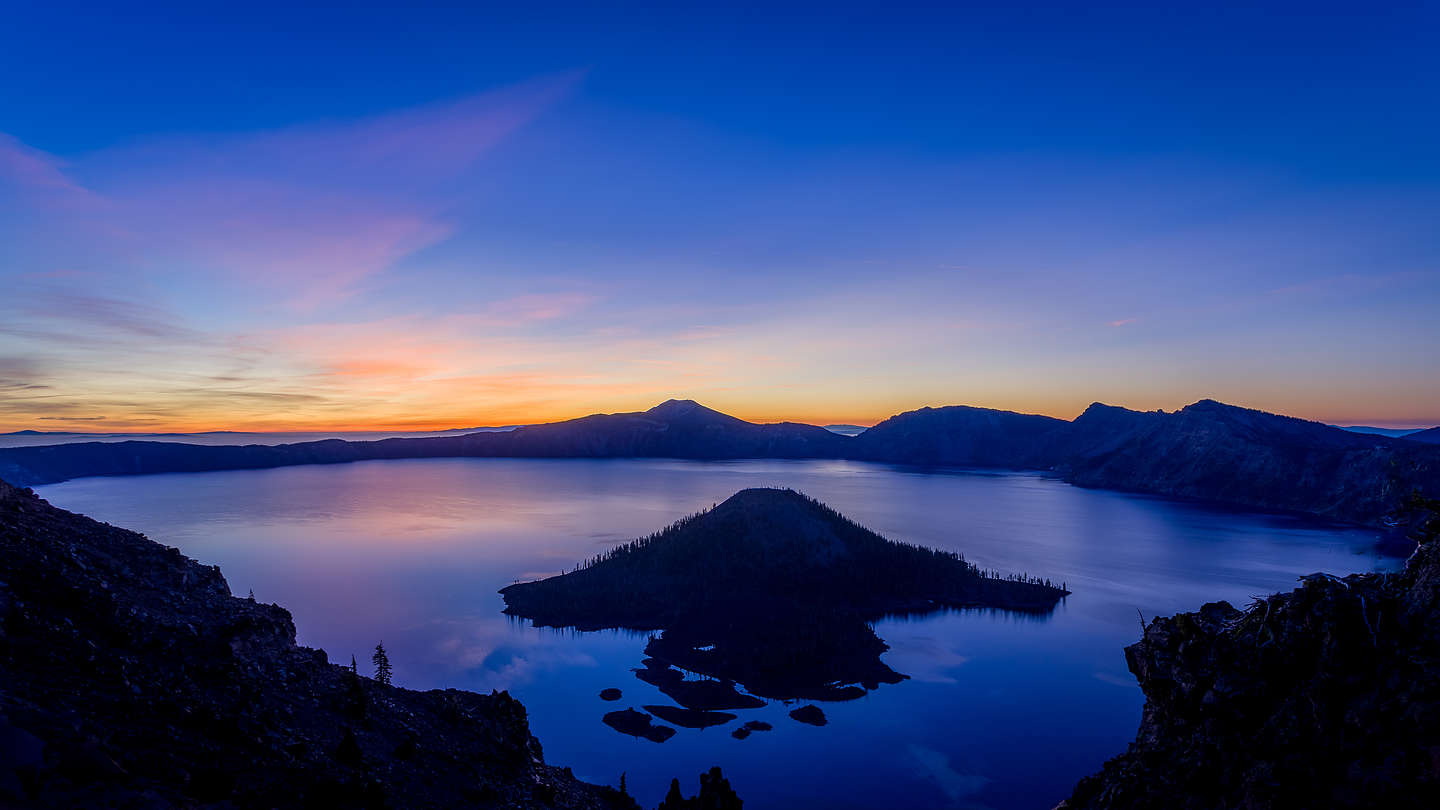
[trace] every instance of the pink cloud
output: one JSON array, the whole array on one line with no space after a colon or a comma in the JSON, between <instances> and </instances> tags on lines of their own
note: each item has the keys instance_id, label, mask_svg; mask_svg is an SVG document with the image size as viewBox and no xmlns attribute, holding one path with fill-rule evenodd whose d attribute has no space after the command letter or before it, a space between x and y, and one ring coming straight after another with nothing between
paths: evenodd
<instances>
[{"instance_id":1,"label":"pink cloud","mask_svg":"<svg viewBox=\"0 0 1440 810\"><path fill-rule=\"evenodd\" d=\"M0 134L0 182L9 181L30 197L60 193L104 202L87 210L52 213L32 230L34 242L50 262L64 266L92 266L103 263L129 275L139 270L217 273L253 284L297 309L313 310L353 294L361 281L452 235L455 226L445 216L472 185L465 176L484 154L571 91L580 74L564 74L466 98L350 122L298 127L246 136L168 138L88 156L81 161L88 188L74 181L58 159Z\"/></svg>"},{"instance_id":2,"label":"pink cloud","mask_svg":"<svg viewBox=\"0 0 1440 810\"><path fill-rule=\"evenodd\" d=\"M56 190L76 192L83 191L66 176L58 159L41 151L30 148L8 134L0 133L0 178L18 186L34 190Z\"/></svg>"}]
</instances>

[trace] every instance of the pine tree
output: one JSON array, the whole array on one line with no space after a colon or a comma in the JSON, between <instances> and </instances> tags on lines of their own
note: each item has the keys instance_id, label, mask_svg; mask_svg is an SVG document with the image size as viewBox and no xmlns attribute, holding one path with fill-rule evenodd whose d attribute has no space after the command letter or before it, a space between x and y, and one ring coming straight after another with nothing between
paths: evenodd
<instances>
[{"instance_id":1,"label":"pine tree","mask_svg":"<svg viewBox=\"0 0 1440 810\"><path fill-rule=\"evenodd\" d=\"M382 642L377 644L375 651L372 657L372 661L375 667L375 680L383 685L391 685L391 679L392 669Z\"/></svg>"},{"instance_id":2,"label":"pine tree","mask_svg":"<svg viewBox=\"0 0 1440 810\"><path fill-rule=\"evenodd\" d=\"M353 674L358 674L358 667L355 656L352 653L352 660L351 669Z\"/></svg>"},{"instance_id":3,"label":"pine tree","mask_svg":"<svg viewBox=\"0 0 1440 810\"><path fill-rule=\"evenodd\" d=\"M252 588L250 588L248 597L249 601L255 601L255 596Z\"/></svg>"}]
</instances>

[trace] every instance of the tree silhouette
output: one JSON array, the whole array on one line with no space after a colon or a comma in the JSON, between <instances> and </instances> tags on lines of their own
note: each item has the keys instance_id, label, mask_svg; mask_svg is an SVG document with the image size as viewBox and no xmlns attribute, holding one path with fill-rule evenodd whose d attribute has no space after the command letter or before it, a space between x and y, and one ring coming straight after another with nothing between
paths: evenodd
<instances>
[{"instance_id":1,"label":"tree silhouette","mask_svg":"<svg viewBox=\"0 0 1440 810\"><path fill-rule=\"evenodd\" d=\"M375 651L372 657L372 661L375 667L375 680L380 683L386 685L390 685L391 681L392 669L386 652L382 642L376 645Z\"/></svg>"},{"instance_id":2,"label":"tree silhouette","mask_svg":"<svg viewBox=\"0 0 1440 810\"><path fill-rule=\"evenodd\" d=\"M351 669L353 674L358 674L358 667L355 656L352 653L352 658Z\"/></svg>"}]
</instances>

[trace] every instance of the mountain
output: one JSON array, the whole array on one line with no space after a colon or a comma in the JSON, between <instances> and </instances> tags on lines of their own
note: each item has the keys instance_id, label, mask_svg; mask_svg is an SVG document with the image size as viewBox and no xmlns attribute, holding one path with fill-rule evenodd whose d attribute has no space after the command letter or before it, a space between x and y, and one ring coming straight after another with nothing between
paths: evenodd
<instances>
[{"instance_id":1,"label":"mountain","mask_svg":"<svg viewBox=\"0 0 1440 810\"><path fill-rule=\"evenodd\" d=\"M592 415L568 421L451 437L397 438L359 442L335 439L280 445L231 445L211 446L148 441L96 442L0 449L0 476L26 487L54 483L75 477L269 468L294 465L340 463L379 459L458 457L558 457L573 458L662 457L696 459L773 458L843 458L851 439L814 426L791 423L754 424L708 409L692 401L670 400L644 412Z\"/></svg>"},{"instance_id":2,"label":"mountain","mask_svg":"<svg viewBox=\"0 0 1440 810\"><path fill-rule=\"evenodd\" d=\"M1420 429L1404 429L1388 428L1369 426L1337 426L1344 430L1357 433L1387 436L1391 438L1401 438L1420 431Z\"/></svg>"},{"instance_id":3,"label":"mountain","mask_svg":"<svg viewBox=\"0 0 1440 810\"><path fill-rule=\"evenodd\" d=\"M765 458L833 458L844 454L849 439L816 426L793 423L755 424L710 409L690 400L669 400L644 412L594 415L563 422L518 428L510 433L495 435L484 446L495 455L537 457L660 457L698 459Z\"/></svg>"},{"instance_id":4,"label":"mountain","mask_svg":"<svg viewBox=\"0 0 1440 810\"><path fill-rule=\"evenodd\" d=\"M33 493L0 483L0 806L22 808L117 807L518 807L634 809L634 800L614 790L580 782L568 770L545 764L521 704L504 692L482 695L456 690L419 692L382 684L326 661L324 652L297 646L291 614L277 606L233 597L221 572L134 533L52 507Z\"/></svg>"},{"instance_id":5,"label":"mountain","mask_svg":"<svg viewBox=\"0 0 1440 810\"><path fill-rule=\"evenodd\" d=\"M1082 780L1062 807L1068 810L1211 810L1215 808L1440 808L1440 576L1440 501L1417 500L1409 523L1419 544L1402 574L1308 575L1293 593L1258 598L1243 611L1223 602L1205 605L1200 611L1151 621L1140 641L1125 650L1127 662L1147 697L1140 728L1128 751L1106 763L1100 773Z\"/></svg>"},{"instance_id":6,"label":"mountain","mask_svg":"<svg viewBox=\"0 0 1440 810\"><path fill-rule=\"evenodd\" d=\"M1408 434L1403 437L1406 441L1418 442L1430 444L1440 444L1440 427L1436 427Z\"/></svg>"},{"instance_id":7,"label":"mountain","mask_svg":"<svg viewBox=\"0 0 1440 810\"><path fill-rule=\"evenodd\" d=\"M1440 493L1440 452L1408 441L1354 433L1319 423L1203 400L1175 412L1137 412L1096 404L1074 422L1053 457L1067 481L1080 485L1199 499L1261 509L1301 512L1342 521L1375 524L1394 509L1411 490Z\"/></svg>"},{"instance_id":8,"label":"mountain","mask_svg":"<svg viewBox=\"0 0 1440 810\"><path fill-rule=\"evenodd\" d=\"M877 616L890 612L978 606L1034 610L1050 609L1066 593L1062 588L1027 578L1003 578L983 572L957 555L888 540L854 523L823 504L789 489L746 489L709 510L691 516L655 534L612 549L573 572L538 581L511 585L501 591L510 614L530 618L543 625L650 629L672 625L690 615L745 609L749 605L794 602L808 610L842 609Z\"/></svg>"},{"instance_id":9,"label":"mountain","mask_svg":"<svg viewBox=\"0 0 1440 810\"><path fill-rule=\"evenodd\" d=\"M890 417L857 436L853 452L855 458L896 463L933 465L1029 468L1049 466L1045 450L1050 437L1069 426L1066 421L1050 417L964 406L950 406L938 408L925 408Z\"/></svg>"},{"instance_id":10,"label":"mountain","mask_svg":"<svg viewBox=\"0 0 1440 810\"><path fill-rule=\"evenodd\" d=\"M688 400L671 400L643 412L592 415L568 421L452 436L352 441L335 439L280 445L204 445L143 441L0 448L0 475L23 485L41 485L84 476L243 469L403 458L474 457L739 459L743 458L844 459L933 466L989 467L1052 471L1078 485L1206 500L1249 508L1306 513L1334 520L1376 525L1413 489L1440 495L1440 432L1426 431L1395 439L1203 400L1174 412L1142 412L1095 403L1073 422L1043 416L961 406L922 409L899 414L853 436L797 423L755 424L729 416Z\"/></svg>"}]
</instances>

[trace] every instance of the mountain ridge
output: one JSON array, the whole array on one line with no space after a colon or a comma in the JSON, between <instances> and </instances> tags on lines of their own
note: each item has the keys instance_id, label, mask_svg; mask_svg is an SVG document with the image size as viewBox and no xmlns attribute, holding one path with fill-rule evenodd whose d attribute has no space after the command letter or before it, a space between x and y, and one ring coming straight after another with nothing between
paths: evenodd
<instances>
[{"instance_id":1,"label":"mountain ridge","mask_svg":"<svg viewBox=\"0 0 1440 810\"><path fill-rule=\"evenodd\" d=\"M687 400L673 398L645 411L590 415L561 422L522 426L506 432L477 432L453 436L350 441L335 439L279 445L198 445L169 442L86 442L0 449L0 475L24 485L48 484L84 476L250 469L384 459L447 458L524 458L841 459L922 466L982 467L1053 472L1075 485L1211 501L1255 509L1292 512L1365 525L1380 525L1410 490L1440 496L1440 446L1428 442L1428 431L1401 438L1358 433L1325 424L1202 399L1175 411L1137 411L1096 402L1074 420L962 405L930 407L899 413L852 437L801 422L751 423Z\"/></svg>"}]
</instances>

